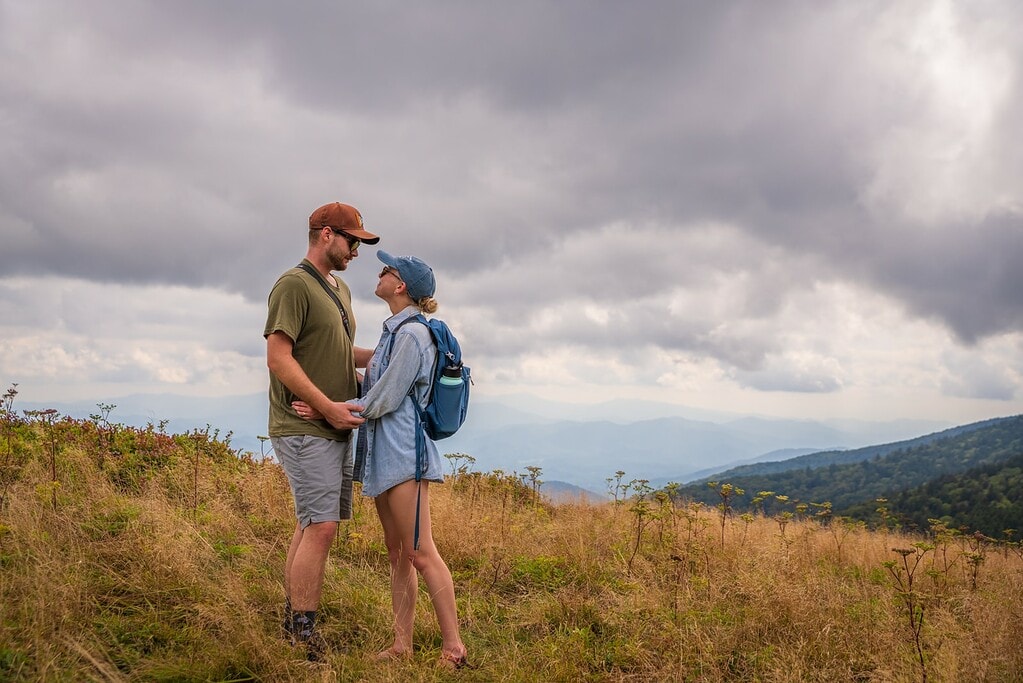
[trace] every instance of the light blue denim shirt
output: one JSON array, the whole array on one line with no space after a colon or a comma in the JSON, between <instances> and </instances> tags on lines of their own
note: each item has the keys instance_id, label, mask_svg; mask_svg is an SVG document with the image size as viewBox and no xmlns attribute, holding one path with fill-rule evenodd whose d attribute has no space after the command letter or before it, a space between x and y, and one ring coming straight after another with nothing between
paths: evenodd
<instances>
[{"instance_id":1,"label":"light blue denim shirt","mask_svg":"<svg viewBox=\"0 0 1023 683\"><path fill-rule=\"evenodd\" d=\"M415 435L417 415L408 393L414 385L416 398L425 409L433 376L437 352L427 326L411 321L397 332L389 359L388 352L391 335L403 321L420 312L416 307L410 305L384 322L381 336L365 373L362 398L349 402L361 406L361 415L368 420L359 428L355 468L355 480L363 482L363 496L374 497L403 482L415 478ZM443 482L439 453L435 444L426 437L427 459L422 479Z\"/></svg>"}]
</instances>

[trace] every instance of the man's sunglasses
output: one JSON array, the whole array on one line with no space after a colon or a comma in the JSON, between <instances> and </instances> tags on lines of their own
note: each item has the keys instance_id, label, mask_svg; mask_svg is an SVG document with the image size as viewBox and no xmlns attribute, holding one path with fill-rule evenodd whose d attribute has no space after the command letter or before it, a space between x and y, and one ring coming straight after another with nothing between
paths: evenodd
<instances>
[{"instance_id":1,"label":"man's sunglasses","mask_svg":"<svg viewBox=\"0 0 1023 683\"><path fill-rule=\"evenodd\" d=\"M361 243L359 239L351 236L343 231L331 227L330 229L334 234L339 235L344 237L348 243L349 249L354 250L358 248Z\"/></svg>"}]
</instances>

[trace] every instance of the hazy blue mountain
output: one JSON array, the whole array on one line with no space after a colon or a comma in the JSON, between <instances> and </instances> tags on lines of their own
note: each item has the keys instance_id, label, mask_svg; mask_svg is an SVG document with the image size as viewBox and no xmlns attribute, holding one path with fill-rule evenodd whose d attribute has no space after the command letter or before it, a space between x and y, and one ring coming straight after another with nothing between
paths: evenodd
<instances>
[{"instance_id":1,"label":"hazy blue mountain","mask_svg":"<svg viewBox=\"0 0 1023 683\"><path fill-rule=\"evenodd\" d=\"M563 403L526 395L473 398L466 423L456 436L437 443L442 453L464 452L477 458L476 470L525 471L526 466L541 466L544 481L563 481L598 492L606 490L606 479L622 469L630 479L688 482L708 471L718 471L777 450L795 448L815 451L832 448L854 448L891 439L879 435L907 438L948 425L915 421L869 422L843 422L774 419L708 411L649 401L607 402L587 405ZM51 408L82 419L99 412L97 403L117 404L109 416L112 421L140 427L166 420L169 432L181 432L209 425L224 435L232 431L232 446L259 454L269 444L261 444L257 437L266 434L267 400L264 392L221 398L192 397L168 394L127 396L91 401L28 404L15 401L16 410Z\"/></svg>"},{"instance_id":2,"label":"hazy blue mountain","mask_svg":"<svg viewBox=\"0 0 1023 683\"><path fill-rule=\"evenodd\" d=\"M540 488L541 495L551 501L557 503L568 503L581 501L595 503L608 502L609 496L606 492L602 494L561 481L545 481Z\"/></svg>"},{"instance_id":3,"label":"hazy blue mountain","mask_svg":"<svg viewBox=\"0 0 1023 683\"><path fill-rule=\"evenodd\" d=\"M607 401L596 403L580 404L555 401L527 394L513 394L473 400L471 411L476 410L479 405L495 405L504 410L510 409L542 419L558 421L606 421L616 423L628 423L670 417L680 417L693 420L713 422L723 422L744 416L733 413L706 410L675 404L633 399L626 401Z\"/></svg>"},{"instance_id":4,"label":"hazy blue mountain","mask_svg":"<svg viewBox=\"0 0 1023 683\"><path fill-rule=\"evenodd\" d=\"M690 473L686 482L711 479L716 474L744 465L765 462L778 462L817 452L816 448L785 448L775 450L752 458ZM669 482L664 481L655 485L662 486Z\"/></svg>"},{"instance_id":5,"label":"hazy blue mountain","mask_svg":"<svg viewBox=\"0 0 1023 683\"><path fill-rule=\"evenodd\" d=\"M716 423L674 417L628 423L563 421L541 424L521 424L496 428L475 425L438 444L444 452L463 452L475 456L478 469L524 472L527 466L541 466L544 479L565 481L597 491L606 489L606 479L619 470L626 472L626 479L687 482L706 470L721 470L737 462L748 460L779 449L798 448L810 453L826 448L863 446L860 433L850 435L827 425L805 421L759 419L752 423Z\"/></svg>"},{"instance_id":6,"label":"hazy blue mountain","mask_svg":"<svg viewBox=\"0 0 1023 683\"><path fill-rule=\"evenodd\" d=\"M151 423L156 425L165 420L167 433L178 433L205 428L208 424L213 429L219 429L222 438L232 431L232 447L260 454L261 444L257 437L267 433L268 401L265 393L224 397L198 397L169 394L137 394L105 399L58 402L38 402L28 403L15 400L14 410L55 409L62 414L81 419L101 413L98 403L116 406L109 413L109 421L142 428Z\"/></svg>"}]
</instances>

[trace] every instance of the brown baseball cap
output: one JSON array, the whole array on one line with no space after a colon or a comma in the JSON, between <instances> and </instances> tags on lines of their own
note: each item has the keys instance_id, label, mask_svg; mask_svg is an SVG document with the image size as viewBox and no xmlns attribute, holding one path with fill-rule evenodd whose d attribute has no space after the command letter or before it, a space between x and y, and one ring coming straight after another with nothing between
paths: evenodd
<instances>
[{"instance_id":1,"label":"brown baseball cap","mask_svg":"<svg viewBox=\"0 0 1023 683\"><path fill-rule=\"evenodd\" d=\"M320 207L313 212L309 219L309 229L314 230L326 227L330 227L343 232L367 244L376 244L380 238L364 229L362 216L355 207L337 202L333 202Z\"/></svg>"}]
</instances>

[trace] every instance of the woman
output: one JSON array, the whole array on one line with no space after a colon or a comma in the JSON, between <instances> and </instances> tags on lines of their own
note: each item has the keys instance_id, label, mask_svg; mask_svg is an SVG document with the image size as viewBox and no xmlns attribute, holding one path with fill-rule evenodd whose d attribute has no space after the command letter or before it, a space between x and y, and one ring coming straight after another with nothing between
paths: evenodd
<instances>
[{"instance_id":1,"label":"woman","mask_svg":"<svg viewBox=\"0 0 1023 683\"><path fill-rule=\"evenodd\" d=\"M460 637L452 577L433 542L429 506L429 482L443 482L440 458L435 444L426 438L426 455L420 483L415 481L417 412L411 402L410 389L421 407L425 408L433 377L437 351L426 325L407 319L420 313L432 314L439 307L434 299L435 280L431 267L415 256L394 256L379 250L376 257L384 264L374 293L387 303L393 315L384 322L382 336L366 369L362 398L347 404L368 420L360 430L355 478L363 482L363 495L373 498L383 529L390 562L392 605L395 620L393 644L376 655L381 660L411 656L413 627L419 572L427 584L442 634L441 663L456 669L466 665L466 649ZM315 419L318 415L299 401L294 407L304 418ZM419 548L414 548L418 500Z\"/></svg>"}]
</instances>

